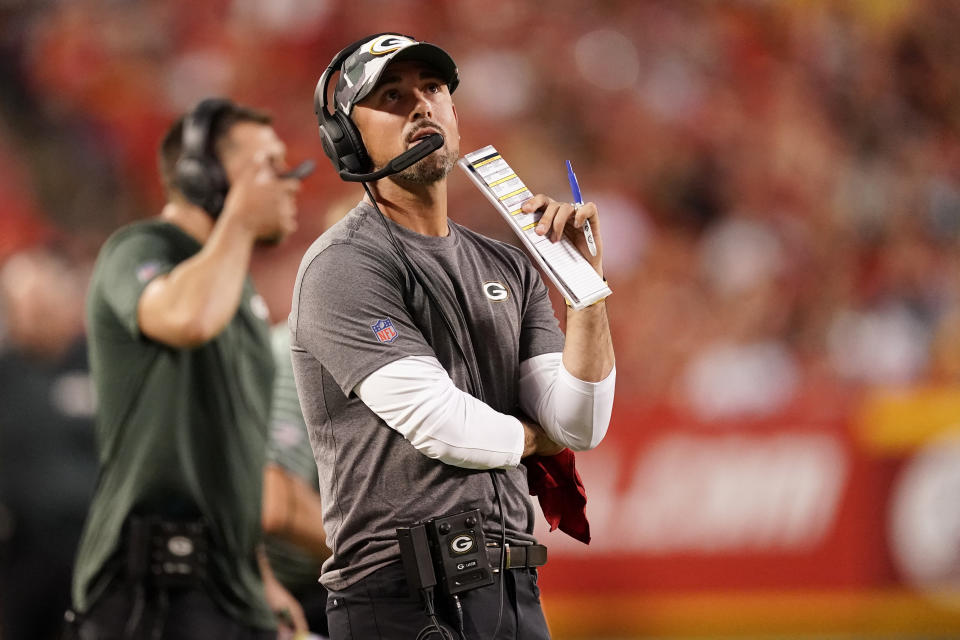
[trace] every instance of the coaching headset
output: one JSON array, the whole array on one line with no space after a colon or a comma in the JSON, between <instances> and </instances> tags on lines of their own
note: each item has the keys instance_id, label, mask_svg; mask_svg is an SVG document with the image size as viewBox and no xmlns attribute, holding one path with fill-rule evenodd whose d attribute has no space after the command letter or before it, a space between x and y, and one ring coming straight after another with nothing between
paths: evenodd
<instances>
[{"instance_id":1,"label":"coaching headset","mask_svg":"<svg viewBox=\"0 0 960 640\"><path fill-rule=\"evenodd\" d=\"M330 159L342 180L350 182L371 182L402 171L443 146L444 142L443 136L438 133L431 134L403 153L395 157L378 171L368 172L371 167L371 161L365 148L361 134L350 117L338 109L329 112L327 96L331 77L358 47L380 36L401 35L390 32L385 32L368 36L349 45L336 55L322 74L315 91L314 102L323 150Z\"/></svg>"},{"instance_id":2,"label":"coaching headset","mask_svg":"<svg viewBox=\"0 0 960 640\"><path fill-rule=\"evenodd\" d=\"M215 152L215 141L211 138L215 120L225 111L237 108L232 101L221 98L209 98L200 102L184 119L181 154L174 168L174 184L184 195L189 202L201 207L216 219L222 210L230 186L224 168ZM301 180L311 174L316 163L308 159L287 172L276 174L279 179L293 178Z\"/></svg>"},{"instance_id":3,"label":"coaching headset","mask_svg":"<svg viewBox=\"0 0 960 640\"><path fill-rule=\"evenodd\" d=\"M188 201L204 209L215 219L222 210L229 186L225 171L214 150L214 143L211 136L214 121L220 114L234 106L230 100L219 98L210 98L199 102L192 111L186 115L183 123L182 150L174 170L174 184L181 191Z\"/></svg>"}]
</instances>

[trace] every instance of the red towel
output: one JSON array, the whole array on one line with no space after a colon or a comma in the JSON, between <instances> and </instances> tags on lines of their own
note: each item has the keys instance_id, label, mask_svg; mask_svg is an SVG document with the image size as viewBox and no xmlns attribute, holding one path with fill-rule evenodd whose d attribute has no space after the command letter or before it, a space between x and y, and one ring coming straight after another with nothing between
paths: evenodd
<instances>
[{"instance_id":1,"label":"red towel","mask_svg":"<svg viewBox=\"0 0 960 640\"><path fill-rule=\"evenodd\" d=\"M556 455L547 457L536 455L529 456L523 460L526 467L530 495L536 495L544 515L552 531L558 528L572 537L586 544L590 543L590 533L585 511L586 499L585 487L575 467L575 454L569 449L565 449Z\"/></svg>"}]
</instances>

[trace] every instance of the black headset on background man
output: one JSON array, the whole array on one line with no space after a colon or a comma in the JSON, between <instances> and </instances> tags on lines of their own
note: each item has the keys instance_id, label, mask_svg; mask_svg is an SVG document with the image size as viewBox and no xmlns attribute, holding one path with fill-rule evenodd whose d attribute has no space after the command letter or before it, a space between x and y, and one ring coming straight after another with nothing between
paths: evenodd
<instances>
[{"instance_id":1,"label":"black headset on background man","mask_svg":"<svg viewBox=\"0 0 960 640\"><path fill-rule=\"evenodd\" d=\"M314 102L323 150L330 159L342 180L350 182L371 182L402 171L443 146L444 142L443 136L438 133L431 134L403 153L397 156L379 170L370 172L371 162L363 142L362 136L350 117L338 109L329 112L327 96L331 77L358 47L376 37L387 35L398 35L391 32L385 32L368 36L345 47L331 61L319 80L314 95Z\"/></svg>"},{"instance_id":2,"label":"black headset on background man","mask_svg":"<svg viewBox=\"0 0 960 640\"><path fill-rule=\"evenodd\" d=\"M209 98L203 100L184 117L181 154L174 168L174 184L189 201L207 211L213 218L217 218L222 210L230 185L224 168L216 154L213 130L216 119L225 111L238 108L232 101L222 98ZM287 172L276 174L279 179L295 178L301 181L313 171L315 163L308 159Z\"/></svg>"},{"instance_id":3,"label":"black headset on background man","mask_svg":"<svg viewBox=\"0 0 960 640\"><path fill-rule=\"evenodd\" d=\"M202 101L184 117L181 154L174 168L174 183L188 201L204 209L213 217L217 217L222 209L229 186L225 171L214 150L214 142L211 135L214 121L221 113L235 106L231 101L223 98L209 98Z\"/></svg>"}]
</instances>

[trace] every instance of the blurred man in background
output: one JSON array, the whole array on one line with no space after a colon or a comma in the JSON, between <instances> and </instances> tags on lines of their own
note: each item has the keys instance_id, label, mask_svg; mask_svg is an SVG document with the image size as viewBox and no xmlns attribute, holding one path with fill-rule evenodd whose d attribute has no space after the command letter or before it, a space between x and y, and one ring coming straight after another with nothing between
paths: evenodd
<instances>
[{"instance_id":1,"label":"blurred man in background","mask_svg":"<svg viewBox=\"0 0 960 640\"><path fill-rule=\"evenodd\" d=\"M327 591L319 582L322 562L330 555L323 526L322 509L318 484L318 475L296 389L291 359L289 330L285 322L272 329L272 343L276 367L267 464L264 477L263 508L263 528L266 535L265 546L270 565L276 577L300 603L311 632L325 636L327 632L326 611Z\"/></svg>"},{"instance_id":2,"label":"blurred man in background","mask_svg":"<svg viewBox=\"0 0 960 640\"><path fill-rule=\"evenodd\" d=\"M298 179L284 176L286 149L264 114L225 100L207 99L169 129L160 146L160 169L169 200L158 218L123 227L106 242L96 263L87 302L91 366L99 401L97 430L101 475L77 555L73 586L74 626L81 638L274 638L278 613L299 631L306 629L300 607L270 573L261 542L261 494L274 366L269 343L268 310L246 274L255 243L280 240L295 229Z\"/></svg>"},{"instance_id":3,"label":"blurred man in background","mask_svg":"<svg viewBox=\"0 0 960 640\"><path fill-rule=\"evenodd\" d=\"M46 640L58 637L62 612L68 606L73 558L97 474L93 430L94 401L82 324L85 273L68 259L44 247L15 254L0 267L0 381L3 399L0 403L0 638Z\"/></svg>"}]
</instances>

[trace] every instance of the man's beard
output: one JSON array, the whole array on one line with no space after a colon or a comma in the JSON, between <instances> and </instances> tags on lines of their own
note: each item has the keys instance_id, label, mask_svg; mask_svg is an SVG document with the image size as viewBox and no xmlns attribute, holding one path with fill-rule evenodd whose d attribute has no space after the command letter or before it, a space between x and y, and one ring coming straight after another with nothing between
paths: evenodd
<instances>
[{"instance_id":1,"label":"man's beard","mask_svg":"<svg viewBox=\"0 0 960 640\"><path fill-rule=\"evenodd\" d=\"M452 171L457 159L457 152L444 147L432 153L416 163L395 175L397 179L417 185L427 185L432 184L444 178Z\"/></svg>"}]
</instances>

